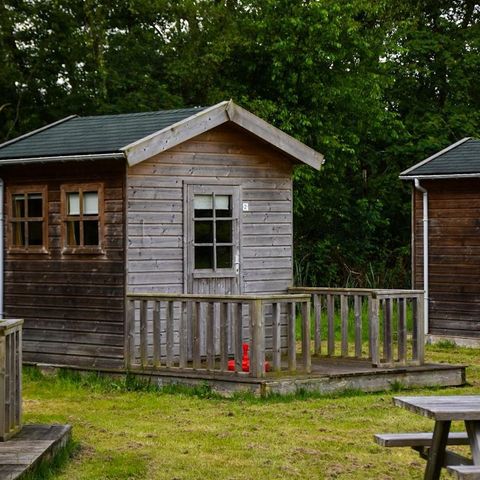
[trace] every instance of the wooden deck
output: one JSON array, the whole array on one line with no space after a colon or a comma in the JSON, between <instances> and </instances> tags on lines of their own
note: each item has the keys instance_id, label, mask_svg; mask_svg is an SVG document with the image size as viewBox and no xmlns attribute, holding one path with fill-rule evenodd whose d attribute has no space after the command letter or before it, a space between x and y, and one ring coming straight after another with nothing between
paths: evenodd
<instances>
[{"instance_id":1,"label":"wooden deck","mask_svg":"<svg viewBox=\"0 0 480 480\"><path fill-rule=\"evenodd\" d=\"M5 480L15 480L23 477L24 474L31 471L44 461L48 462L52 460L59 451L66 446L71 436L71 425L25 425L19 433L6 442L0 442L0 479Z\"/></svg>"},{"instance_id":2,"label":"wooden deck","mask_svg":"<svg viewBox=\"0 0 480 480\"><path fill-rule=\"evenodd\" d=\"M272 372L261 378L253 378L245 374L227 374L219 372L179 371L132 370L138 375L152 378L158 385L181 384L193 386L207 384L215 391L227 395L240 391L248 391L261 396L271 394L289 394L301 391L317 392L326 394L348 390L358 390L366 392L382 391L394 388L410 388L460 386L465 384L465 366L461 365L431 364L426 364L419 366L402 366L386 368L375 367L367 360L320 357L312 357L311 372L303 374L298 371L294 374Z\"/></svg>"}]
</instances>

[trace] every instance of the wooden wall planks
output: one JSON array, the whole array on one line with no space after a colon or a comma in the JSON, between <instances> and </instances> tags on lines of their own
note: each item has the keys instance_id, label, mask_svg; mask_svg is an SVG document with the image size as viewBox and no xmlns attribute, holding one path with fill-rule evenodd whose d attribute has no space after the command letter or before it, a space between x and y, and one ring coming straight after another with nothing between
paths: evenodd
<instances>
[{"instance_id":1,"label":"wooden wall planks","mask_svg":"<svg viewBox=\"0 0 480 480\"><path fill-rule=\"evenodd\" d=\"M428 191L429 199L429 288L430 306L429 315L430 333L434 335L480 338L480 179L422 181ZM414 288L423 288L423 265L422 198L420 192L415 192L413 209L414 215L414 271L413 276Z\"/></svg>"},{"instance_id":2,"label":"wooden wall planks","mask_svg":"<svg viewBox=\"0 0 480 480\"><path fill-rule=\"evenodd\" d=\"M123 225L125 164L120 160L85 163L74 162L10 167L2 168L1 175L7 186L13 185L46 184L48 188L49 232L49 251L43 254L12 253L7 251L5 261L5 313L7 317L24 318L24 361L88 367L95 366L109 368L123 366L124 279L124 229ZM102 182L104 186L105 205L104 252L96 255L86 254L63 254L61 245L60 186L67 183L87 183Z\"/></svg>"}]
</instances>

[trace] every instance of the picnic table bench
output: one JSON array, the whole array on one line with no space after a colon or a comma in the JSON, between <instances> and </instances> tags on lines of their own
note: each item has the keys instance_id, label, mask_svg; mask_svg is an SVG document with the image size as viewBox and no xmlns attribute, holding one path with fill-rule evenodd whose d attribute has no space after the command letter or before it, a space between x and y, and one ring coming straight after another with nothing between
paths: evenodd
<instances>
[{"instance_id":1,"label":"picnic table bench","mask_svg":"<svg viewBox=\"0 0 480 480\"><path fill-rule=\"evenodd\" d=\"M438 480L443 466L459 480L480 480L480 395L471 395L469 396L442 396L420 397L397 397L393 399L395 405L413 412L436 420L433 432L389 434L378 434L373 437L379 445L387 447L410 447L418 451L427 462L424 476L424 480ZM447 449L447 445L470 445L472 460ZM466 432L450 432L451 421L464 421Z\"/></svg>"}]
</instances>

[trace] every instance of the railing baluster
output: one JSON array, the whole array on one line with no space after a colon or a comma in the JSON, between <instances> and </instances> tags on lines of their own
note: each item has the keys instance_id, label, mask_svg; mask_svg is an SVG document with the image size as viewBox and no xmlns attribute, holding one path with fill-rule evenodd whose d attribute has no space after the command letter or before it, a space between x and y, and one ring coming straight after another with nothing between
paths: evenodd
<instances>
[{"instance_id":1,"label":"railing baluster","mask_svg":"<svg viewBox=\"0 0 480 480\"><path fill-rule=\"evenodd\" d=\"M188 302L180 302L180 314L179 337L179 368L186 368L187 364L188 354L188 335L187 333L188 321L187 317L188 313Z\"/></svg>"},{"instance_id":2,"label":"railing baluster","mask_svg":"<svg viewBox=\"0 0 480 480\"><path fill-rule=\"evenodd\" d=\"M272 305L272 334L273 366L273 370L277 372L281 371L281 304L278 302L274 302Z\"/></svg>"},{"instance_id":3,"label":"railing baluster","mask_svg":"<svg viewBox=\"0 0 480 480\"><path fill-rule=\"evenodd\" d=\"M383 330L384 336L383 347L384 361L388 364L392 364L393 358L393 353L392 344L393 340L392 329L392 320L393 314L392 298L385 298L383 305Z\"/></svg>"},{"instance_id":4,"label":"railing baluster","mask_svg":"<svg viewBox=\"0 0 480 480\"><path fill-rule=\"evenodd\" d=\"M369 343L370 355L371 361L373 365L379 365L380 361L379 354L379 300L370 295L369 300L369 307L370 331L370 345Z\"/></svg>"},{"instance_id":5,"label":"railing baluster","mask_svg":"<svg viewBox=\"0 0 480 480\"><path fill-rule=\"evenodd\" d=\"M251 344L250 367L250 375L255 378L260 378L265 376L265 345L264 322L264 317L263 300L255 300L250 303L251 333Z\"/></svg>"},{"instance_id":6,"label":"railing baluster","mask_svg":"<svg viewBox=\"0 0 480 480\"><path fill-rule=\"evenodd\" d=\"M335 353L335 336L334 313L334 296L329 294L326 301L327 303L327 312L328 334L328 343L327 350L329 356L333 356Z\"/></svg>"},{"instance_id":7,"label":"railing baluster","mask_svg":"<svg viewBox=\"0 0 480 480\"><path fill-rule=\"evenodd\" d=\"M148 300L141 300L140 303L140 363L143 368L147 366L148 362L148 327L147 323L148 317Z\"/></svg>"},{"instance_id":8,"label":"railing baluster","mask_svg":"<svg viewBox=\"0 0 480 480\"><path fill-rule=\"evenodd\" d=\"M398 358L399 362L405 364L407 359L407 318L406 299L403 297L398 299Z\"/></svg>"},{"instance_id":9,"label":"railing baluster","mask_svg":"<svg viewBox=\"0 0 480 480\"><path fill-rule=\"evenodd\" d=\"M313 294L314 318L314 354L320 357L321 353L321 297L317 294Z\"/></svg>"},{"instance_id":10,"label":"railing baluster","mask_svg":"<svg viewBox=\"0 0 480 480\"><path fill-rule=\"evenodd\" d=\"M154 300L154 306L152 322L153 322L153 363L154 367L159 368L161 365L161 328L160 323L161 319L160 312L160 302Z\"/></svg>"},{"instance_id":11,"label":"railing baluster","mask_svg":"<svg viewBox=\"0 0 480 480\"><path fill-rule=\"evenodd\" d=\"M235 345L234 349L235 367L235 372L242 372L243 342L243 304L239 302L234 304L235 322Z\"/></svg>"},{"instance_id":12,"label":"railing baluster","mask_svg":"<svg viewBox=\"0 0 480 480\"><path fill-rule=\"evenodd\" d=\"M412 319L413 323L412 328L412 354L413 360L417 363L423 363L424 359L424 323L423 302L421 302L424 296L417 296L412 298Z\"/></svg>"},{"instance_id":13,"label":"railing baluster","mask_svg":"<svg viewBox=\"0 0 480 480\"><path fill-rule=\"evenodd\" d=\"M345 294L340 296L341 332L341 353L342 357L348 357L348 317L349 313L348 298Z\"/></svg>"},{"instance_id":14,"label":"railing baluster","mask_svg":"<svg viewBox=\"0 0 480 480\"><path fill-rule=\"evenodd\" d=\"M220 339L220 371L227 371L228 365L228 334L229 326L231 322L231 311L230 304L226 302L220 304L220 319L219 317L220 325L219 329Z\"/></svg>"},{"instance_id":15,"label":"railing baluster","mask_svg":"<svg viewBox=\"0 0 480 480\"><path fill-rule=\"evenodd\" d=\"M304 370L307 374L311 372L311 362L310 339L311 331L310 312L310 300L302 302L302 361Z\"/></svg>"},{"instance_id":16,"label":"railing baluster","mask_svg":"<svg viewBox=\"0 0 480 480\"><path fill-rule=\"evenodd\" d=\"M214 347L215 343L214 341L215 325L215 309L216 304L211 302L207 303L206 324L206 344L207 366L207 370L213 370L215 365L215 351Z\"/></svg>"},{"instance_id":17,"label":"railing baluster","mask_svg":"<svg viewBox=\"0 0 480 480\"><path fill-rule=\"evenodd\" d=\"M296 371L296 302L288 302L288 331L287 338L288 346L287 350L288 356L288 369L292 372Z\"/></svg>"},{"instance_id":18,"label":"railing baluster","mask_svg":"<svg viewBox=\"0 0 480 480\"><path fill-rule=\"evenodd\" d=\"M135 300L128 300L127 303L126 321L127 323L126 328L125 351L125 366L128 371L135 363L135 347L136 349L135 340Z\"/></svg>"},{"instance_id":19,"label":"railing baluster","mask_svg":"<svg viewBox=\"0 0 480 480\"><path fill-rule=\"evenodd\" d=\"M362 297L358 295L354 295L354 309L355 331L355 358L362 358Z\"/></svg>"},{"instance_id":20,"label":"railing baluster","mask_svg":"<svg viewBox=\"0 0 480 480\"><path fill-rule=\"evenodd\" d=\"M193 368L197 369L201 368L200 333L201 321L202 313L201 302L198 301L193 304L193 341Z\"/></svg>"},{"instance_id":21,"label":"railing baluster","mask_svg":"<svg viewBox=\"0 0 480 480\"><path fill-rule=\"evenodd\" d=\"M173 356L174 340L174 301L167 301L166 310L166 365L169 369L173 366L173 362L174 354Z\"/></svg>"}]
</instances>

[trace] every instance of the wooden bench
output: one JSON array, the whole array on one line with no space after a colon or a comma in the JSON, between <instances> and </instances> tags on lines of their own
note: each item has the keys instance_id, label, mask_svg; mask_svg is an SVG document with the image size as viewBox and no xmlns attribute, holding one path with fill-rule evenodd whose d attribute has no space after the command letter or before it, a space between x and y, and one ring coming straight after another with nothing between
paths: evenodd
<instances>
[{"instance_id":1,"label":"wooden bench","mask_svg":"<svg viewBox=\"0 0 480 480\"><path fill-rule=\"evenodd\" d=\"M384 434L378 434L374 435L375 442L381 446L388 447L427 447L431 446L432 442L433 433L418 433L414 433ZM466 432L450 432L447 443L449 445L469 445L468 437Z\"/></svg>"},{"instance_id":2,"label":"wooden bench","mask_svg":"<svg viewBox=\"0 0 480 480\"><path fill-rule=\"evenodd\" d=\"M469 466L463 465L456 466L447 466L447 470L457 479L462 480L480 480L480 466L473 465Z\"/></svg>"}]
</instances>

